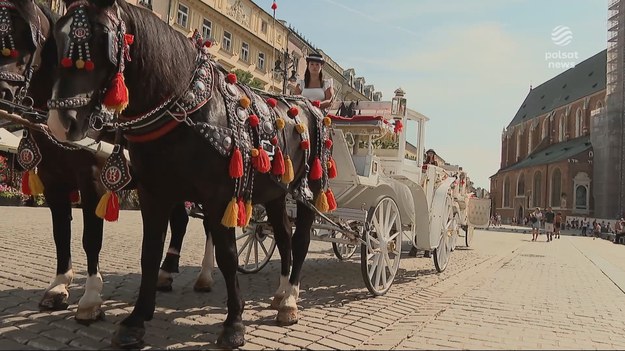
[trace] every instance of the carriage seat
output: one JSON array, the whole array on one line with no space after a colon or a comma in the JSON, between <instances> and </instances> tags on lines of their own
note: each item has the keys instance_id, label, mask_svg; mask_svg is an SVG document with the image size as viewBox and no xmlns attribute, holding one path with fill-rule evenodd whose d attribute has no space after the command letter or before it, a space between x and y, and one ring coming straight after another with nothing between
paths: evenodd
<instances>
[{"instance_id":1,"label":"carriage seat","mask_svg":"<svg viewBox=\"0 0 625 351\"><path fill-rule=\"evenodd\" d=\"M355 135L361 135L376 134L381 135L389 131L388 121L382 116L374 116L356 115L352 117L345 117L333 115L327 115L331 119L334 126L343 130L348 131Z\"/></svg>"}]
</instances>

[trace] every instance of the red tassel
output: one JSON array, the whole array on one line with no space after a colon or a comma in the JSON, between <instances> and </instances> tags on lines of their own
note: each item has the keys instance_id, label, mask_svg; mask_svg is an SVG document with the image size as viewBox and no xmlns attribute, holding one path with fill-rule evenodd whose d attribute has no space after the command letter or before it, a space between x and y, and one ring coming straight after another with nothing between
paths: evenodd
<instances>
[{"instance_id":1,"label":"red tassel","mask_svg":"<svg viewBox=\"0 0 625 351\"><path fill-rule=\"evenodd\" d=\"M17 58L19 55L19 51L14 49L10 51L10 57L13 58Z\"/></svg>"},{"instance_id":2,"label":"red tassel","mask_svg":"<svg viewBox=\"0 0 625 351\"><path fill-rule=\"evenodd\" d=\"M78 203L80 200L80 196L79 191L75 190L71 192L69 196L71 204L72 203Z\"/></svg>"},{"instance_id":3,"label":"red tassel","mask_svg":"<svg viewBox=\"0 0 625 351\"><path fill-rule=\"evenodd\" d=\"M332 179L336 177L337 175L337 169L335 160L332 158L330 158L328 169L328 178Z\"/></svg>"},{"instance_id":4,"label":"red tassel","mask_svg":"<svg viewBox=\"0 0 625 351\"><path fill-rule=\"evenodd\" d=\"M95 67L94 62L90 60L87 60L85 63L85 67L84 65L85 70L90 71L92 71Z\"/></svg>"},{"instance_id":5,"label":"red tassel","mask_svg":"<svg viewBox=\"0 0 625 351\"><path fill-rule=\"evenodd\" d=\"M245 205L242 198L238 198L238 207L237 226L240 227L245 227L246 225L246 212Z\"/></svg>"},{"instance_id":6,"label":"red tassel","mask_svg":"<svg viewBox=\"0 0 625 351\"><path fill-rule=\"evenodd\" d=\"M331 189L328 189L326 192L327 201L329 206L329 211L332 211L336 209L337 208L337 204L333 193Z\"/></svg>"},{"instance_id":7,"label":"red tassel","mask_svg":"<svg viewBox=\"0 0 625 351\"><path fill-rule=\"evenodd\" d=\"M313 102L312 100L312 105L315 107L319 108L320 106L320 101L318 100L314 100Z\"/></svg>"},{"instance_id":8,"label":"red tassel","mask_svg":"<svg viewBox=\"0 0 625 351\"><path fill-rule=\"evenodd\" d=\"M26 195L32 195L31 188L30 190L29 183L29 172L30 171L26 170L23 172L22 179L22 193Z\"/></svg>"},{"instance_id":9,"label":"red tassel","mask_svg":"<svg viewBox=\"0 0 625 351\"><path fill-rule=\"evenodd\" d=\"M332 147L333 143L334 142L330 139L326 139L325 142L325 146L328 150L329 149Z\"/></svg>"},{"instance_id":10,"label":"red tassel","mask_svg":"<svg viewBox=\"0 0 625 351\"><path fill-rule=\"evenodd\" d=\"M243 164L242 155L239 149L240 148L235 148L232 155L229 166L229 173L232 178L239 178L243 176Z\"/></svg>"},{"instance_id":11,"label":"red tassel","mask_svg":"<svg viewBox=\"0 0 625 351\"><path fill-rule=\"evenodd\" d=\"M290 110L287 111L287 115L292 118L294 118L298 115L299 111L297 107L294 106L288 109Z\"/></svg>"},{"instance_id":12,"label":"red tassel","mask_svg":"<svg viewBox=\"0 0 625 351\"><path fill-rule=\"evenodd\" d=\"M274 98L268 98L266 101L268 105L272 108L275 108L277 105L277 100Z\"/></svg>"},{"instance_id":13,"label":"red tassel","mask_svg":"<svg viewBox=\"0 0 625 351\"><path fill-rule=\"evenodd\" d=\"M254 114L251 114L248 118L249 123L252 128L254 128L258 127L260 121L259 120L258 116Z\"/></svg>"},{"instance_id":14,"label":"red tassel","mask_svg":"<svg viewBox=\"0 0 625 351\"><path fill-rule=\"evenodd\" d=\"M271 163L268 156L267 152L261 147L258 150L258 156L252 158L252 162L254 167L258 172L263 173L267 173L271 168Z\"/></svg>"},{"instance_id":15,"label":"red tassel","mask_svg":"<svg viewBox=\"0 0 625 351\"><path fill-rule=\"evenodd\" d=\"M112 192L110 197L109 197L106 209L106 213L104 218L105 220L110 222L115 221L117 221L119 217L119 202L118 197L116 193Z\"/></svg>"},{"instance_id":16,"label":"red tassel","mask_svg":"<svg viewBox=\"0 0 625 351\"><path fill-rule=\"evenodd\" d=\"M103 101L104 105L119 112L124 110L128 104L129 100L128 94L128 90L125 84L124 77L122 73L118 72L114 77Z\"/></svg>"},{"instance_id":17,"label":"red tassel","mask_svg":"<svg viewBox=\"0 0 625 351\"><path fill-rule=\"evenodd\" d=\"M69 68L73 66L73 61L72 59L68 57L64 57L61 61L61 65L65 68Z\"/></svg>"},{"instance_id":18,"label":"red tassel","mask_svg":"<svg viewBox=\"0 0 625 351\"><path fill-rule=\"evenodd\" d=\"M237 78L236 74L232 73L229 73L226 77L227 82L231 84L235 84L237 82Z\"/></svg>"},{"instance_id":19,"label":"red tassel","mask_svg":"<svg viewBox=\"0 0 625 351\"><path fill-rule=\"evenodd\" d=\"M124 34L124 40L126 45L132 45L134 42L134 35L130 34Z\"/></svg>"},{"instance_id":20,"label":"red tassel","mask_svg":"<svg viewBox=\"0 0 625 351\"><path fill-rule=\"evenodd\" d=\"M305 150L310 148L310 144L309 140L303 140L302 142L301 140L300 147L301 149Z\"/></svg>"},{"instance_id":21,"label":"red tassel","mask_svg":"<svg viewBox=\"0 0 625 351\"><path fill-rule=\"evenodd\" d=\"M315 157L313 164L310 171L309 178L312 180L318 180L322 178L323 172L322 166L319 157Z\"/></svg>"},{"instance_id":22,"label":"red tassel","mask_svg":"<svg viewBox=\"0 0 625 351\"><path fill-rule=\"evenodd\" d=\"M276 148L272 165L272 174L278 176L280 176L284 174L285 170L285 165L283 155L280 149L281 148Z\"/></svg>"}]
</instances>

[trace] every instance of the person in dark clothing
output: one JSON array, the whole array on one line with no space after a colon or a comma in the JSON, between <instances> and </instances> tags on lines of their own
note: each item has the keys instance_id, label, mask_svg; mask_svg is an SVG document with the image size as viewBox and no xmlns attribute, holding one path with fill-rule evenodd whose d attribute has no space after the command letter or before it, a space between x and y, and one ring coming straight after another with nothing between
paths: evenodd
<instances>
[{"instance_id":1,"label":"person in dark clothing","mask_svg":"<svg viewBox=\"0 0 625 351\"><path fill-rule=\"evenodd\" d=\"M549 242L553 240L554 230L554 226L555 214L550 206L549 208L548 206L547 210L544 215L545 221L545 233L547 237L547 242Z\"/></svg>"}]
</instances>

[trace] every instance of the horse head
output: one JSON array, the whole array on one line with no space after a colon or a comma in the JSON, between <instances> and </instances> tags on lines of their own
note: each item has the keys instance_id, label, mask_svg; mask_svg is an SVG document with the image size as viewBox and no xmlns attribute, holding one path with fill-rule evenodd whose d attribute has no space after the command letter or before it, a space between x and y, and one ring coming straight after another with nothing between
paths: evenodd
<instances>
[{"instance_id":1,"label":"horse head","mask_svg":"<svg viewBox=\"0 0 625 351\"><path fill-rule=\"evenodd\" d=\"M182 57L180 50L162 50L166 46L194 50L185 37L163 35L157 28L163 29L161 20L148 10L131 5L122 0L67 0L67 12L59 20L54 32L58 45L57 60L60 64L51 99L48 103L49 113L48 124L54 136L60 140L77 140L83 138L89 130L96 130L103 125L110 126L115 112L127 116L143 112L153 107L154 102L184 92L193 72L194 56ZM128 99L129 95L135 98ZM135 39L136 32L139 36Z\"/></svg>"},{"instance_id":2,"label":"horse head","mask_svg":"<svg viewBox=\"0 0 625 351\"><path fill-rule=\"evenodd\" d=\"M49 9L42 5L38 4L33 0L1 0L0 6L0 98L21 103L29 87L30 80L36 68L42 64L44 52L44 45L50 36L54 21L54 17Z\"/></svg>"}]
</instances>

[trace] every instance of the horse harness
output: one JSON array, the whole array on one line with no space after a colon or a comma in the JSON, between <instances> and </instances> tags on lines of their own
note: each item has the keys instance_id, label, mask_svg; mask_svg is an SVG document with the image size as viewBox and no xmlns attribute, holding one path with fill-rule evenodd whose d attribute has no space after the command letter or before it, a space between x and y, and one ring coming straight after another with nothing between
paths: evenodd
<instances>
[{"instance_id":1,"label":"horse harness","mask_svg":"<svg viewBox=\"0 0 625 351\"><path fill-rule=\"evenodd\" d=\"M21 86L14 98L13 102L20 104L24 101L34 72L39 63L38 60L46 38L42 31L41 16L46 16L32 0L30 2L36 12L36 23L33 23L33 18L28 19L12 1L8 0L0 0L0 42L1 46L0 51L1 56L17 58L20 53L16 50L13 36L15 31L11 15L11 11L18 12L22 17L28 21L31 31L32 42L35 48L35 52L30 57L23 74L12 72L0 71L0 80L6 81Z\"/></svg>"}]
</instances>

